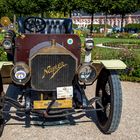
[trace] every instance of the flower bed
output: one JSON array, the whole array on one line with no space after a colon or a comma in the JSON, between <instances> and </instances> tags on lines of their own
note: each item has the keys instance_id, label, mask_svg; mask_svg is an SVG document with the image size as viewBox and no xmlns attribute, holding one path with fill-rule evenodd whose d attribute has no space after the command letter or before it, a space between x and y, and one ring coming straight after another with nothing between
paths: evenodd
<instances>
[{"instance_id":1,"label":"flower bed","mask_svg":"<svg viewBox=\"0 0 140 140\"><path fill-rule=\"evenodd\" d=\"M104 37L104 33L93 33L92 36L94 38L103 38Z\"/></svg>"},{"instance_id":2,"label":"flower bed","mask_svg":"<svg viewBox=\"0 0 140 140\"><path fill-rule=\"evenodd\" d=\"M115 33L111 32L113 33L109 33L108 32L107 37L114 38L128 39L140 39L140 33L133 33L135 34L131 33L124 32L120 33Z\"/></svg>"},{"instance_id":3,"label":"flower bed","mask_svg":"<svg viewBox=\"0 0 140 140\"><path fill-rule=\"evenodd\" d=\"M122 48L135 49L140 49L140 42L106 42L108 43L103 43L103 46L114 47L118 48Z\"/></svg>"},{"instance_id":4,"label":"flower bed","mask_svg":"<svg viewBox=\"0 0 140 140\"><path fill-rule=\"evenodd\" d=\"M121 60L127 65L127 69L125 70L119 71L120 76L121 80L127 81L140 82L140 50L136 49L137 50L131 49L126 49L118 50L103 48L99 48L97 47L93 49L93 58L91 59L104 60L117 59Z\"/></svg>"}]
</instances>

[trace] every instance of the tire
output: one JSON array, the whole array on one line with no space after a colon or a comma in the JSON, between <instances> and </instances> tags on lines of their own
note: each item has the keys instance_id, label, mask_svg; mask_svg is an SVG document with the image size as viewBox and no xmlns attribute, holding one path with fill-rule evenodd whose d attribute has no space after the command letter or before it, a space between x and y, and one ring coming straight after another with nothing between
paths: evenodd
<instances>
[{"instance_id":1,"label":"tire","mask_svg":"<svg viewBox=\"0 0 140 140\"><path fill-rule=\"evenodd\" d=\"M1 137L4 129L4 125L5 119L4 121L3 115L4 114L0 113L0 137ZM0 95L0 111L4 110L3 109L3 105L1 97L1 92Z\"/></svg>"},{"instance_id":2,"label":"tire","mask_svg":"<svg viewBox=\"0 0 140 140\"><path fill-rule=\"evenodd\" d=\"M100 97L101 99L100 101L104 108L103 111L96 111L97 119L97 125L101 131L105 134L109 134L116 131L120 122L121 115L122 109L122 93L120 81L118 77L117 72L114 70L109 70L103 69L100 74L97 81L96 90L96 97ZM101 108L97 102L96 104L96 109Z\"/></svg>"},{"instance_id":3,"label":"tire","mask_svg":"<svg viewBox=\"0 0 140 140\"><path fill-rule=\"evenodd\" d=\"M0 111L4 110L3 109L3 99L2 101L3 93L3 85L1 75L0 76ZM0 137L1 137L4 129L4 125L5 119L4 121L3 115L4 114L0 113Z\"/></svg>"},{"instance_id":4,"label":"tire","mask_svg":"<svg viewBox=\"0 0 140 140\"><path fill-rule=\"evenodd\" d=\"M4 128L4 119L0 119L0 136L1 138Z\"/></svg>"}]
</instances>

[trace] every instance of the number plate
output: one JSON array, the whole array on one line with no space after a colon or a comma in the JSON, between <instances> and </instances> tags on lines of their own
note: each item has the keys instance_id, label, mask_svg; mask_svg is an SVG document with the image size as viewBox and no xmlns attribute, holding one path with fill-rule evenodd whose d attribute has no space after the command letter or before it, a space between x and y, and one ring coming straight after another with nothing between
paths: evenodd
<instances>
[{"instance_id":1,"label":"number plate","mask_svg":"<svg viewBox=\"0 0 140 140\"><path fill-rule=\"evenodd\" d=\"M73 96L73 87L72 86L68 86L66 87L57 87L57 99L68 98L70 98L70 100Z\"/></svg>"},{"instance_id":2,"label":"number plate","mask_svg":"<svg viewBox=\"0 0 140 140\"><path fill-rule=\"evenodd\" d=\"M52 106L51 108L72 108L72 100L71 99L67 99L65 100L56 100ZM47 109L47 108L52 101L53 100L41 100L39 101L34 101L33 106L34 104L34 109Z\"/></svg>"}]
</instances>

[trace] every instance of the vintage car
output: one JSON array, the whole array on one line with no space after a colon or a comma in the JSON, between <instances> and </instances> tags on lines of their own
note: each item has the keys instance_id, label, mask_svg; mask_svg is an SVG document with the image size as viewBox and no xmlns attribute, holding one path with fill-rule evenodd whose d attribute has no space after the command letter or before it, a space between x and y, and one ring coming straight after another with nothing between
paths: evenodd
<instances>
[{"instance_id":1,"label":"vintage car","mask_svg":"<svg viewBox=\"0 0 140 140\"><path fill-rule=\"evenodd\" d=\"M38 116L46 119L49 118L59 118L79 113L91 112L95 111L97 118L97 125L104 134L110 134L116 130L120 122L122 106L122 96L121 85L116 70L125 69L126 65L120 60L92 60L92 51L94 48L94 42L90 35L85 38L85 49L81 48L81 42L79 36L73 34L72 25L72 20L63 18L57 19L45 19L38 17L30 17L26 18L20 18L18 21L18 33L12 30L8 30L1 46L7 54L8 61L0 62L0 134L1 136L5 125L4 114L19 113L24 114L27 120L25 123L27 127L30 127L30 116ZM5 94L2 86L6 84L13 85L19 88L22 94L19 94L17 101ZM93 96L90 100L87 96L89 94L85 92L86 87L94 85L92 84L96 83L95 97L93 92ZM5 110L4 108L5 104L9 104L16 109L14 110ZM84 51L84 60L81 54L82 50ZM7 22L3 20L2 22Z\"/></svg>"}]
</instances>

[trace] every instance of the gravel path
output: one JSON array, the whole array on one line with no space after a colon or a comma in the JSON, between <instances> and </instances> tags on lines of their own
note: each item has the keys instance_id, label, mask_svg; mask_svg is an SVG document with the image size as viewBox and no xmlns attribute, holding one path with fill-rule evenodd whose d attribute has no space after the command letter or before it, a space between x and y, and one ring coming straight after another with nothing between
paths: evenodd
<instances>
[{"instance_id":1,"label":"gravel path","mask_svg":"<svg viewBox=\"0 0 140 140\"><path fill-rule=\"evenodd\" d=\"M29 128L25 128L24 124L24 120L23 122L21 117L18 122L16 116L11 118L8 122L4 130L3 136L2 136L1 140L95 140L103 140L101 139L108 140L139 140L140 138L140 84L136 83L126 82L122 82L123 98L123 108L121 122L117 131L114 133L110 135L105 135L100 132L96 125L96 120L94 116L93 120L94 122L90 121L92 120L83 115L75 115L76 119L75 121L77 122L76 125L71 125L51 126L47 126L43 128L40 126L35 126L33 125ZM92 91L96 88L93 86L87 89L87 94L92 97Z\"/></svg>"}]
</instances>

